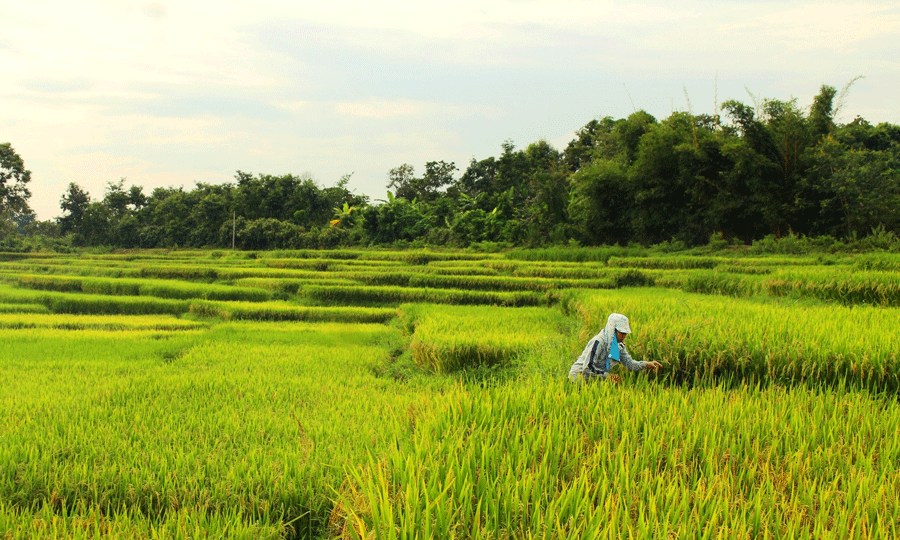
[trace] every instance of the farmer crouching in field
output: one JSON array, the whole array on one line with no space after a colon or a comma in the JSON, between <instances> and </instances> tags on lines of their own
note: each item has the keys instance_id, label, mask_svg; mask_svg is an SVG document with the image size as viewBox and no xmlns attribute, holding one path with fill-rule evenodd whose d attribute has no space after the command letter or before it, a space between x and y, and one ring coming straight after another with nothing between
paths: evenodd
<instances>
[{"instance_id":1,"label":"farmer crouching in field","mask_svg":"<svg viewBox=\"0 0 900 540\"><path fill-rule=\"evenodd\" d=\"M624 344L625 339L631 332L628 317L613 312L609 317L605 328L588 342L583 352L570 368L569 377L574 383L583 380L590 381L600 379L609 379L616 383L620 381L620 375L613 375L609 372L620 364L632 371L638 371L647 369L658 370L662 365L656 361L635 361L629 354Z\"/></svg>"}]
</instances>

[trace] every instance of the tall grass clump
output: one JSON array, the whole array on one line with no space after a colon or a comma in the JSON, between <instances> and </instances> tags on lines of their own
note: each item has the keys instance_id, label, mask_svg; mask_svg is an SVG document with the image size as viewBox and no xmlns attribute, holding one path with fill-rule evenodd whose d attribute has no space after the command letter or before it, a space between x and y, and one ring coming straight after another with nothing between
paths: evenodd
<instances>
[{"instance_id":1,"label":"tall grass clump","mask_svg":"<svg viewBox=\"0 0 900 540\"><path fill-rule=\"evenodd\" d=\"M126 314L130 315L143 314L182 314L188 311L190 303L185 300L175 300L147 297L117 296L22 289L0 285L0 303L42 305L53 313L92 314Z\"/></svg>"},{"instance_id":2,"label":"tall grass clump","mask_svg":"<svg viewBox=\"0 0 900 540\"><path fill-rule=\"evenodd\" d=\"M555 261L578 262L601 262L605 264L611 257L635 257L645 255L646 249L638 247L601 246L580 248L566 247L558 247L534 249L513 249L504 254L505 258L513 260L530 261Z\"/></svg>"},{"instance_id":3,"label":"tall grass clump","mask_svg":"<svg viewBox=\"0 0 900 540\"><path fill-rule=\"evenodd\" d=\"M172 280L85 277L50 275L21 275L16 278L16 283L20 286L35 289L68 292L80 292L88 294L146 296L175 299L201 299L230 301L265 301L271 299L271 292L260 288L201 283L197 283Z\"/></svg>"},{"instance_id":4,"label":"tall grass clump","mask_svg":"<svg viewBox=\"0 0 900 540\"><path fill-rule=\"evenodd\" d=\"M900 306L900 273L892 271L875 271L847 272L819 271L819 269L801 271L783 271L773 275L764 282L768 294L775 296L791 296L803 298L813 298L824 301L837 302L847 305L859 305Z\"/></svg>"},{"instance_id":5,"label":"tall grass clump","mask_svg":"<svg viewBox=\"0 0 900 540\"><path fill-rule=\"evenodd\" d=\"M668 388L643 381L639 384L576 386L567 382L534 378L515 384L449 392L442 406L428 412L418 422L411 441L390 447L383 457L373 454L368 463L349 469L330 522L330 536L338 538L564 538L568 539L659 538L788 538L854 539L895 537L900 531L895 496L900 485L895 465L900 453L896 432L900 427L898 403L853 393L743 387L737 390Z\"/></svg>"},{"instance_id":6,"label":"tall grass clump","mask_svg":"<svg viewBox=\"0 0 900 540\"><path fill-rule=\"evenodd\" d=\"M900 254L892 253L869 253L856 256L853 260L853 265L856 270L873 271L879 271L900 272Z\"/></svg>"},{"instance_id":7,"label":"tall grass clump","mask_svg":"<svg viewBox=\"0 0 900 540\"><path fill-rule=\"evenodd\" d=\"M218 279L219 275L217 269L212 267L202 266L166 265L142 266L139 271L140 277L149 278L192 280L200 280L213 281Z\"/></svg>"},{"instance_id":8,"label":"tall grass clump","mask_svg":"<svg viewBox=\"0 0 900 540\"><path fill-rule=\"evenodd\" d=\"M11 421L0 424L0 493L0 521L39 538L56 529L61 537L112 537L117 531L154 530L165 537L256 538L319 538L332 508L331 498L343 482L345 465L365 462L367 452L381 453L390 445L408 437L417 416L432 406L442 382L434 378L430 387L405 386L372 374L389 353L381 343L397 340L398 330L377 324L226 322L190 331L33 328L0 328L0 380L5 381L0 408ZM176 535L172 518L190 529ZM80 523L91 527L81 536Z\"/></svg>"},{"instance_id":9,"label":"tall grass clump","mask_svg":"<svg viewBox=\"0 0 900 540\"><path fill-rule=\"evenodd\" d=\"M513 266L503 273L518 277L533 277L552 278L575 279L592 279L605 278L611 276L611 270L604 265L599 263L536 263L538 264L520 265Z\"/></svg>"},{"instance_id":10,"label":"tall grass clump","mask_svg":"<svg viewBox=\"0 0 900 540\"><path fill-rule=\"evenodd\" d=\"M638 268L651 269L680 269L713 268L727 259L720 257L680 256L655 256L633 257L618 257L614 256L609 258L607 264L612 267Z\"/></svg>"},{"instance_id":11,"label":"tall grass clump","mask_svg":"<svg viewBox=\"0 0 900 540\"><path fill-rule=\"evenodd\" d=\"M73 330L93 329L122 331L129 330L163 330L167 331L182 330L193 330L207 326L200 322L181 319L171 315L156 315L152 316L136 315L132 316L119 314L113 315L81 315L38 313L6 313L0 312L0 328L15 328L19 329L34 328L51 328Z\"/></svg>"},{"instance_id":12,"label":"tall grass clump","mask_svg":"<svg viewBox=\"0 0 900 540\"><path fill-rule=\"evenodd\" d=\"M610 288L614 286L614 279L574 279L527 277L497 276L421 275L410 277L409 286L416 287L469 290L498 291L531 291L542 292L570 288Z\"/></svg>"},{"instance_id":13,"label":"tall grass clump","mask_svg":"<svg viewBox=\"0 0 900 540\"><path fill-rule=\"evenodd\" d=\"M35 313L40 314L45 313L49 313L49 309L45 305L39 304L9 303L10 304L0 303L0 314L13 313Z\"/></svg>"},{"instance_id":14,"label":"tall grass clump","mask_svg":"<svg viewBox=\"0 0 900 540\"><path fill-rule=\"evenodd\" d=\"M566 327L565 319L558 310L538 307L520 308L507 308L492 306L457 306L414 304L404 304L399 308L401 325L411 333L409 348L415 363L429 371L448 372L469 368L513 365L520 356L558 339Z\"/></svg>"},{"instance_id":15,"label":"tall grass clump","mask_svg":"<svg viewBox=\"0 0 900 540\"><path fill-rule=\"evenodd\" d=\"M203 513L190 510L174 510L156 520L138 510L125 507L107 510L78 503L71 508L57 504L48 503L34 509L25 509L10 505L0 499L0 531L5 531L3 538L11 540L63 539L72 540L93 540L100 538L115 540L162 538L174 540L194 540L200 538L213 538L279 540L292 536L294 532L290 526L282 523L248 522L242 520L239 512L233 510Z\"/></svg>"},{"instance_id":16,"label":"tall grass clump","mask_svg":"<svg viewBox=\"0 0 900 540\"><path fill-rule=\"evenodd\" d=\"M657 360L663 363L665 376L677 382L690 382L700 379L746 381L764 383L800 383L816 386L845 385L877 391L895 391L900 389L900 364L893 331L898 315L896 309L885 308L767 302L716 296L697 295L671 290L649 289L625 289L614 291L568 291L560 297L562 308L583 322L580 339L584 341L604 327L608 313L623 313L631 319L634 332L628 343L629 352L638 360Z\"/></svg>"},{"instance_id":17,"label":"tall grass clump","mask_svg":"<svg viewBox=\"0 0 900 540\"><path fill-rule=\"evenodd\" d=\"M190 313L200 317L217 317L226 320L287 321L334 322L361 323L384 323L396 317L397 311L393 308L361 307L344 306L340 307L298 306L275 302L264 302L260 303L242 302L193 302L190 307Z\"/></svg>"},{"instance_id":18,"label":"tall grass clump","mask_svg":"<svg viewBox=\"0 0 900 540\"><path fill-rule=\"evenodd\" d=\"M723 272L716 270L692 271L680 284L680 288L686 292L731 296L736 297L750 297L759 292L762 288L760 279L754 274L737 274L729 272Z\"/></svg>"},{"instance_id":19,"label":"tall grass clump","mask_svg":"<svg viewBox=\"0 0 900 540\"><path fill-rule=\"evenodd\" d=\"M317 303L327 305L397 305L405 303L416 302L467 305L498 305L515 307L543 305L550 301L546 295L528 291L518 292L471 291L465 290L378 286L328 286L304 285L297 292L298 296Z\"/></svg>"}]
</instances>

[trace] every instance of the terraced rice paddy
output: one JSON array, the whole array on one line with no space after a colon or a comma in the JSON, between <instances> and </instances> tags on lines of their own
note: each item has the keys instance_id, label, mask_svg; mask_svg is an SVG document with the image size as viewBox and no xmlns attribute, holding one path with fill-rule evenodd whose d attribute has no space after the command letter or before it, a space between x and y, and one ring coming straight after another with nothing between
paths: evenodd
<instances>
[{"instance_id":1,"label":"terraced rice paddy","mask_svg":"<svg viewBox=\"0 0 900 540\"><path fill-rule=\"evenodd\" d=\"M519 251L507 253L331 251L237 253L192 251L57 255L0 254L0 538L736 538L887 538L900 536L900 420L897 334L900 257L886 253L849 257L637 256L608 249ZM626 373L621 384L575 385L565 379L569 366L611 311L629 315L634 331L627 344L635 359L662 361L659 374Z\"/></svg>"}]
</instances>

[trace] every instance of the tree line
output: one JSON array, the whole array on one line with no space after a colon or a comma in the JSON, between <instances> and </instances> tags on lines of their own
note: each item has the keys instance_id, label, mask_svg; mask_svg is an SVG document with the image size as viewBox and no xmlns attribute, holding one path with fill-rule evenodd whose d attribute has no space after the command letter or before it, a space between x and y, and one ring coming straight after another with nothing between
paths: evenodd
<instances>
[{"instance_id":1,"label":"tree line","mask_svg":"<svg viewBox=\"0 0 900 540\"><path fill-rule=\"evenodd\" d=\"M195 189L156 188L147 196L139 186L125 187L125 179L108 183L102 199L97 200L73 182L61 197L62 215L52 223L36 223L27 206L29 173L8 144L0 146L0 210L8 249L34 235L68 246L109 246L125 248L202 247L249 249L332 248L342 246L468 246L474 243L499 243L518 246L644 244L670 243L687 247L706 244L712 237L746 244L768 236L798 235L842 239L861 238L874 232L898 236L900 227L900 126L884 123L874 125L859 117L846 124L835 123L845 92L824 84L808 108L792 100L725 101L715 115L675 112L661 121L642 110L620 120L606 117L588 121L562 151L541 140L518 150L512 142L504 143L498 156L471 160L463 171L453 162L429 161L420 175L410 163L388 171L386 200L372 201L347 189L349 174L330 187L321 187L310 177L258 175L238 171L233 183L196 185Z\"/></svg>"}]
</instances>

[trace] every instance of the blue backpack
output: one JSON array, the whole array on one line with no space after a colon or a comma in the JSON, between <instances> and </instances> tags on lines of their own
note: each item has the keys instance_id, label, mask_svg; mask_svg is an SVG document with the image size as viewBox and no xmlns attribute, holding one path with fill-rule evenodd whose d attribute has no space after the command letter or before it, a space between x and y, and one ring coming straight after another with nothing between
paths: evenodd
<instances>
[{"instance_id":1,"label":"blue backpack","mask_svg":"<svg viewBox=\"0 0 900 540\"><path fill-rule=\"evenodd\" d=\"M606 359L605 366L605 372L609 373L610 367L610 360L620 361L620 354L616 335L614 333L612 337L612 341L609 352ZM593 346L589 360L589 366L593 366L594 362L600 342L598 339Z\"/></svg>"}]
</instances>

